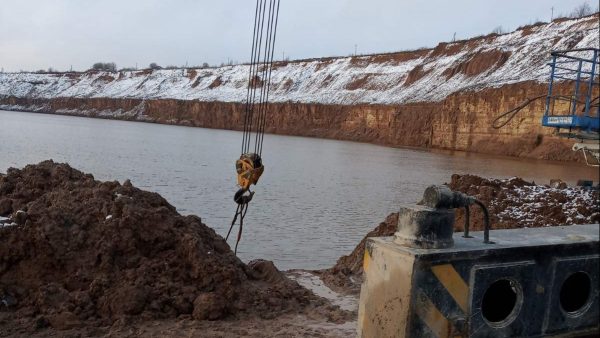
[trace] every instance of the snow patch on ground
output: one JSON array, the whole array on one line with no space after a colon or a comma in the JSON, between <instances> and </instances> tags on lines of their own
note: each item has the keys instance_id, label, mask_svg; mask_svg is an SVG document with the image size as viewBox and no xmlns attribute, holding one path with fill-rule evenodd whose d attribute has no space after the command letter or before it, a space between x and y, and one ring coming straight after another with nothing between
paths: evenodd
<instances>
[{"instance_id":1,"label":"snow patch on ground","mask_svg":"<svg viewBox=\"0 0 600 338\"><path fill-rule=\"evenodd\" d=\"M307 271L297 270L293 270L288 273L288 277L297 282L302 286L312 291L316 295L329 300L334 305L338 306L340 309L350 311L358 311L358 301L357 297L350 295L342 295L332 290L324 284L320 277Z\"/></svg>"},{"instance_id":2,"label":"snow patch on ground","mask_svg":"<svg viewBox=\"0 0 600 338\"><path fill-rule=\"evenodd\" d=\"M0 228L12 226L16 226L17 224L13 222L10 218L6 217L0 216Z\"/></svg>"},{"instance_id":3,"label":"snow patch on ground","mask_svg":"<svg viewBox=\"0 0 600 338\"><path fill-rule=\"evenodd\" d=\"M526 186L512 188L503 190L512 204L507 206L497 214L500 221L516 220L525 227L529 227L540 223L547 216L548 206L560 206L553 212L563 214L566 218L564 225L593 223L598 218L600 211L597 205L598 201L596 199L598 194L595 190L578 187L568 187L563 189L537 185ZM582 215L582 210L596 210L590 214L586 211L587 216ZM498 202L493 200L490 206L502 209L497 207ZM512 179L501 180L505 184L510 184Z\"/></svg>"}]
</instances>

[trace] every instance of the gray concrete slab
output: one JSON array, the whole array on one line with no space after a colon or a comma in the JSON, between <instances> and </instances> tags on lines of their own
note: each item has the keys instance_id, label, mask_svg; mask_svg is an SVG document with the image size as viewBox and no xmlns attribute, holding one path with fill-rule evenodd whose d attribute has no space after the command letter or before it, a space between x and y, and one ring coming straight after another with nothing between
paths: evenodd
<instances>
[{"instance_id":1,"label":"gray concrete slab","mask_svg":"<svg viewBox=\"0 0 600 338\"><path fill-rule=\"evenodd\" d=\"M521 249L531 247L535 247L579 244L599 242L600 236L600 224L588 224L584 225L559 226L536 228L506 229L490 230L490 240L495 244L487 244L483 243L483 231L472 232L469 234L473 238L464 238L462 232L456 232L453 237L454 241L454 246L449 248L431 249L423 249L400 246L394 243L394 237L383 237L371 239L385 245L394 246L396 250L401 250L416 256L434 255L454 253L473 251L473 252L480 251L514 249Z\"/></svg>"}]
</instances>

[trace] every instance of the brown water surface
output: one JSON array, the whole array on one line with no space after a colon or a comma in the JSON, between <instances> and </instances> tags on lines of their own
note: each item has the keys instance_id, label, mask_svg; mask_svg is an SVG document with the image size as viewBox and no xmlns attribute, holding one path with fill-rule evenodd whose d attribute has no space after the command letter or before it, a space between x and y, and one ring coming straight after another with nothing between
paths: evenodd
<instances>
[{"instance_id":1,"label":"brown water surface","mask_svg":"<svg viewBox=\"0 0 600 338\"><path fill-rule=\"evenodd\" d=\"M402 204L417 202L428 185L448 182L452 173L470 173L482 176L501 178L516 176L546 184L552 178L560 178L573 185L580 178L599 180L596 169L571 164L496 157L476 154L431 152L418 150L390 148L360 143L298 137L266 135L263 153L265 172L256 189L256 194L247 215L243 237L238 253L245 260L260 258L273 260L280 269L331 267L340 255L349 253L366 233ZM236 207L232 199L236 187L234 163L240 153L241 132L30 113L0 111L0 172L5 172L8 167L20 167L47 159L68 163L85 172L93 173L97 179L122 181L128 178L138 187L160 193L183 214L199 214L203 222L225 235Z\"/></svg>"}]
</instances>

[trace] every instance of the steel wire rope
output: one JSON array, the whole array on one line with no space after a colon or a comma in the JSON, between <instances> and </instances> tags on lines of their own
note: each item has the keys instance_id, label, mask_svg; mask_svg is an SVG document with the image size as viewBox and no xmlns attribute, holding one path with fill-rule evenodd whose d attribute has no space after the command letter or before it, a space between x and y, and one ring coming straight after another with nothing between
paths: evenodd
<instances>
[{"instance_id":1,"label":"steel wire rope","mask_svg":"<svg viewBox=\"0 0 600 338\"><path fill-rule=\"evenodd\" d=\"M256 96L256 75L258 71L258 65L261 57L264 23L265 12L266 4L266 0L264 1L260 0L262 5L262 9L259 13L260 20L259 29L257 53L254 60L252 60L251 79L248 85L251 87L250 92L248 118L246 122L248 125L247 136L243 148L243 153L247 153L250 147L250 145L252 130L254 124L253 121Z\"/></svg>"},{"instance_id":2,"label":"steel wire rope","mask_svg":"<svg viewBox=\"0 0 600 338\"><path fill-rule=\"evenodd\" d=\"M495 118L492 122L492 127L495 129L499 129L503 127L511 121L515 117L517 113L530 104L534 101L547 96L545 95L540 95L533 98L528 99L518 106L502 114ZM505 121L500 122L500 120L506 117Z\"/></svg>"},{"instance_id":3,"label":"steel wire rope","mask_svg":"<svg viewBox=\"0 0 600 338\"><path fill-rule=\"evenodd\" d=\"M264 21L266 5L266 0L261 0L261 8L259 12L259 26L257 36L258 40L257 51L255 57L252 61L251 78L249 82L250 92L248 118L248 129L246 138L246 142L244 145L244 153L248 152L250 148L251 138L254 122L254 116L256 105L256 93L257 83L256 79L258 71L258 66L260 61L262 49L262 40L264 28Z\"/></svg>"},{"instance_id":4,"label":"steel wire rope","mask_svg":"<svg viewBox=\"0 0 600 338\"><path fill-rule=\"evenodd\" d=\"M267 79L267 84L265 104L265 113L262 124L259 131L260 133L260 138L258 152L259 156L262 155L262 150L264 138L265 129L266 121L267 105L269 97L273 64L274 54L274 49L277 31L279 11L280 0L277 0L277 7L275 17L275 21L273 33L270 62L269 65L269 73Z\"/></svg>"},{"instance_id":5,"label":"steel wire rope","mask_svg":"<svg viewBox=\"0 0 600 338\"><path fill-rule=\"evenodd\" d=\"M248 79L248 84L250 84L252 80L252 72L253 62L255 55L256 43L257 29L258 13L262 0L257 0L256 5L254 23L252 44L251 53L249 72ZM244 147L247 135L247 128L248 130L247 122L248 118L250 95L250 85L247 88L247 93L245 107L244 124L242 145L241 152L243 155L244 151Z\"/></svg>"},{"instance_id":6,"label":"steel wire rope","mask_svg":"<svg viewBox=\"0 0 600 338\"><path fill-rule=\"evenodd\" d=\"M263 105L265 86L265 69L266 69L269 50L270 45L271 25L271 20L273 9L273 0L269 0L269 6L267 18L267 27L266 31L265 40L264 55L262 60L259 60L260 70L260 76L257 77L257 81L259 81L260 85L259 97L257 107L257 112L256 129L254 137L254 153L257 153L258 138L260 122L262 117L263 111Z\"/></svg>"},{"instance_id":7,"label":"steel wire rope","mask_svg":"<svg viewBox=\"0 0 600 338\"><path fill-rule=\"evenodd\" d=\"M495 129L499 129L503 127L509 123L517 114L521 110L533 102L537 100L545 97L552 101L561 100L566 101L573 102L585 105L587 103L571 96L565 95L561 95L547 96L547 94L543 94L526 100L518 106L496 117L492 122L492 127ZM597 106L593 102L599 98L597 97L590 101L590 108ZM501 121L504 117L505 121Z\"/></svg>"},{"instance_id":8,"label":"steel wire rope","mask_svg":"<svg viewBox=\"0 0 600 338\"><path fill-rule=\"evenodd\" d=\"M272 68L274 49L274 35L276 32L276 25L273 24L276 22L276 12L275 7L277 0L271 0L269 11L270 16L268 24L268 32L263 65L263 81L261 91L259 110L259 118L257 124L257 128L255 142L255 151L260 157L260 148L262 148L262 142L264 135L264 126L266 119L266 115L268 104L268 95L270 87L270 75Z\"/></svg>"}]
</instances>

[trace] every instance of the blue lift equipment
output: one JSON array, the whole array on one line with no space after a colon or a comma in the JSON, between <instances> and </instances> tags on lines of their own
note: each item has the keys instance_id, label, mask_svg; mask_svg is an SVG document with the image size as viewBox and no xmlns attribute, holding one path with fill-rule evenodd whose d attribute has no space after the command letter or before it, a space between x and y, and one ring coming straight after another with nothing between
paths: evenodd
<instances>
[{"instance_id":1,"label":"blue lift equipment","mask_svg":"<svg viewBox=\"0 0 600 338\"><path fill-rule=\"evenodd\" d=\"M546 101L546 109L542 121L543 126L567 129L569 133L565 136L586 139L597 139L600 125L600 83L599 79L600 57L600 49L591 48L552 52L551 73L548 94ZM554 81L565 81L574 87L569 95L557 95L553 93Z\"/></svg>"}]
</instances>

